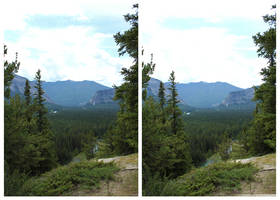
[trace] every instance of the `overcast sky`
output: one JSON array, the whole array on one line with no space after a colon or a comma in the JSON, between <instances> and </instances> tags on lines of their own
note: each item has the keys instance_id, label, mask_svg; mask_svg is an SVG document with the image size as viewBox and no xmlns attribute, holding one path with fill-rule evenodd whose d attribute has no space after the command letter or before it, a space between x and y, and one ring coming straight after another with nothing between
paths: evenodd
<instances>
[{"instance_id":1,"label":"overcast sky","mask_svg":"<svg viewBox=\"0 0 280 200\"><path fill-rule=\"evenodd\" d=\"M263 21L262 16L271 13L271 6L277 1L273 0L217 0L205 1L207 0L163 1L159 2L150 0L152 1L142 1L140 13L140 18L141 46L143 46L145 51L145 61L149 61L149 54L153 52L156 68L153 77L157 78L163 81L167 81L170 73L174 69L177 81L184 83L201 81L210 82L220 81L229 83L242 88L246 88L261 84L261 77L259 73L262 67L266 66L266 59L258 58L252 36L259 32L265 31L268 27Z\"/></svg>"},{"instance_id":2,"label":"overcast sky","mask_svg":"<svg viewBox=\"0 0 280 200\"><path fill-rule=\"evenodd\" d=\"M10 0L5 2L1 12L2 25L4 29L4 43L8 48L8 59L14 58L15 52L19 52L20 69L18 74L33 80L36 71L40 68L42 72L42 79L47 81L68 80L93 80L110 87L114 84L118 85L122 82L122 77L119 72L122 67L127 67L131 65L132 61L128 56L123 57L119 57L117 51L118 48L114 42L113 35L120 31L121 32L129 29L129 24L125 22L123 15L130 13L135 13L131 6L136 2L131 0L96 0L78 0L72 1L52 0L42 1L32 0L18 1Z\"/></svg>"}]
</instances>

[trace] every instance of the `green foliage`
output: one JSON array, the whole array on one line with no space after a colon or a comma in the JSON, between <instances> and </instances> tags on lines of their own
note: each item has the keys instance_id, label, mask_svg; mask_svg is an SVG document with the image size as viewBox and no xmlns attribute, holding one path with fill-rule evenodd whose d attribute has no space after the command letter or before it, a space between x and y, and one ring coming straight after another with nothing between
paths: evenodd
<instances>
[{"instance_id":1,"label":"green foliage","mask_svg":"<svg viewBox=\"0 0 280 200\"><path fill-rule=\"evenodd\" d=\"M223 143L223 137L221 137L225 132L227 137L233 140L237 139L238 133L242 131L249 123L252 118L252 113L249 111L232 110L228 111L202 110L199 111L192 111L190 115L184 115L183 117L185 132L188 133L190 142L190 151L192 156L193 164L197 167L201 166L205 161L219 149L218 146Z\"/></svg>"},{"instance_id":2,"label":"green foliage","mask_svg":"<svg viewBox=\"0 0 280 200\"><path fill-rule=\"evenodd\" d=\"M21 196L22 194L22 185L27 181L29 177L28 175L24 173L21 173L17 170L12 171L14 172L9 172L8 166L5 166L4 181L4 195L7 196Z\"/></svg>"},{"instance_id":3,"label":"green foliage","mask_svg":"<svg viewBox=\"0 0 280 200\"><path fill-rule=\"evenodd\" d=\"M153 63L153 54L151 54L151 61L148 63L146 63L142 62L142 90L143 88L142 95L142 99L145 100L146 100L147 96L147 90L146 90L148 86L148 82L149 82L151 77L149 76L152 75L155 67L155 63ZM144 49L142 49L142 57L144 53Z\"/></svg>"},{"instance_id":4,"label":"green foliage","mask_svg":"<svg viewBox=\"0 0 280 200\"><path fill-rule=\"evenodd\" d=\"M175 74L173 70L170 75L169 82L170 80L170 87L168 88L170 91L168 102L168 112L170 116L169 120L171 121L171 130L172 134L176 135L183 127L182 121L181 117L182 113L178 106L178 104L180 101L178 99L178 94L176 89Z\"/></svg>"},{"instance_id":5,"label":"green foliage","mask_svg":"<svg viewBox=\"0 0 280 200\"><path fill-rule=\"evenodd\" d=\"M162 190L168 182L168 178L167 177L163 177L161 176L157 173L150 174L150 172L148 171L143 171L143 175L144 173L146 175L145 180L145 184L143 181L143 185L142 194L144 196L159 196ZM145 169L147 169L146 167Z\"/></svg>"},{"instance_id":6,"label":"green foliage","mask_svg":"<svg viewBox=\"0 0 280 200\"><path fill-rule=\"evenodd\" d=\"M14 61L10 63L6 60L4 62L4 97L6 98L10 98L10 86L12 81L14 77L14 74L18 72L20 64L17 59L18 55L16 52L16 56L15 61ZM4 45L4 56L7 55L7 50L8 52L6 45Z\"/></svg>"},{"instance_id":7,"label":"green foliage","mask_svg":"<svg viewBox=\"0 0 280 200\"><path fill-rule=\"evenodd\" d=\"M25 113L25 117L27 121L28 131L30 134L32 131L32 127L31 123L32 117L34 114L35 108L34 110L34 105L30 104L32 103L32 99L30 90L31 88L29 84L29 82L30 81L26 80L24 91L25 101L26 108Z\"/></svg>"},{"instance_id":8,"label":"green foliage","mask_svg":"<svg viewBox=\"0 0 280 200\"><path fill-rule=\"evenodd\" d=\"M234 141L232 144L232 152L230 154L230 158L231 160L242 159L252 157L252 156L248 151L248 149L247 149L243 146L241 142L237 141Z\"/></svg>"},{"instance_id":9,"label":"green foliage","mask_svg":"<svg viewBox=\"0 0 280 200\"><path fill-rule=\"evenodd\" d=\"M66 164L71 161L74 156L78 153L84 151L90 153L89 149L93 149L96 143L97 143L106 137L105 134L110 128L114 122L116 118L117 108L111 107L109 109L105 107L99 108L82 110L84 109L69 109L59 110L56 114L50 113L48 114L48 118L54 134L55 148L57 153L58 159L59 164ZM98 152L101 150L98 146ZM89 140L86 138L90 138ZM94 155L88 156L90 157Z\"/></svg>"},{"instance_id":10,"label":"green foliage","mask_svg":"<svg viewBox=\"0 0 280 200\"><path fill-rule=\"evenodd\" d=\"M28 80L26 78L26 81L24 91L25 101L27 106L31 104L31 94L30 90L31 88Z\"/></svg>"},{"instance_id":11,"label":"green foliage","mask_svg":"<svg viewBox=\"0 0 280 200\"><path fill-rule=\"evenodd\" d=\"M255 180L253 176L258 170L250 164L233 163L223 162L213 164L206 167L196 169L174 180L169 181L165 186L162 191L159 195L166 196L201 196L210 195L215 192L222 191L231 192L242 189L240 187L241 181L250 181Z\"/></svg>"},{"instance_id":12,"label":"green foliage","mask_svg":"<svg viewBox=\"0 0 280 200\"><path fill-rule=\"evenodd\" d=\"M127 53L131 58L132 56L134 62L133 65L128 68L122 68L121 73L124 77L124 82L119 86L114 86L115 90L115 95L114 100L118 101L120 106L120 110L117 116L116 124L110 133L113 135L108 136L112 142L110 145L113 147L113 153L120 155L124 155L137 152L138 148L138 3L132 7L136 9L136 14L128 14L124 16L126 21L130 23L131 26L129 30L128 30L123 33L118 32L115 36L114 34L115 41L119 47L118 51L120 56L121 56Z\"/></svg>"},{"instance_id":13,"label":"green foliage","mask_svg":"<svg viewBox=\"0 0 280 200\"><path fill-rule=\"evenodd\" d=\"M96 138L92 132L89 132L91 133L84 135L86 136L82 138L82 151L85 152L87 159L90 159L95 157L96 149L97 145L97 141Z\"/></svg>"},{"instance_id":14,"label":"green foliage","mask_svg":"<svg viewBox=\"0 0 280 200\"><path fill-rule=\"evenodd\" d=\"M257 33L253 38L254 42L258 48L258 56L268 59L268 66L263 68L260 73L263 77L264 83L259 86L260 87L255 87L255 95L254 99L257 103L254 118L249 129L245 132L248 135L242 134L244 139L240 140L244 142L244 146L249 145L249 151L254 154L263 154L276 151L276 13L273 15L267 15L263 17L264 21L270 25L269 29L261 34L262 33ZM277 6L273 6L274 10Z\"/></svg>"},{"instance_id":15,"label":"green foliage","mask_svg":"<svg viewBox=\"0 0 280 200\"><path fill-rule=\"evenodd\" d=\"M248 110L241 111L227 110L218 111L214 110L191 110L191 115L183 115L179 107L179 101L177 97L176 85L174 71L170 77L170 93L167 105L162 104L163 101L156 102L152 97L147 98L143 105L143 126L142 133L143 143L142 147L143 151L143 195L154 196L160 195L163 190L169 187L171 180L181 175L190 171L193 166L201 166L208 158L219 150L223 158L227 159L229 155L227 151L229 147L231 138L235 138L240 130L248 124L252 115ZM211 190L212 186L207 184L201 193ZM164 87L160 87L159 93L162 93ZM167 120L162 120L163 114ZM177 195L175 191L172 195Z\"/></svg>"},{"instance_id":16,"label":"green foliage","mask_svg":"<svg viewBox=\"0 0 280 200\"><path fill-rule=\"evenodd\" d=\"M43 102L44 100L42 96L43 92L42 88L40 88L40 84L37 85L38 92L37 99L35 98L36 105L31 100L29 82L26 82L25 91L25 100L21 99L19 95L15 95L14 97L10 97L9 92L10 91L9 87L11 82L14 77L14 73L18 70L19 64L16 58L16 61L12 63L4 62L5 78L5 89L4 116L4 145L5 179L5 194L10 195L15 190L26 180L28 176L32 176L37 175L56 167L56 161L54 144L52 140L52 133L43 112L41 112L44 108ZM38 120L37 116L41 116L41 120L45 120L42 127L38 128ZM40 80L40 72L37 73L38 80ZM6 48L4 48L5 55L7 52ZM16 191L14 195L19 194Z\"/></svg>"},{"instance_id":17,"label":"green foliage","mask_svg":"<svg viewBox=\"0 0 280 200\"><path fill-rule=\"evenodd\" d=\"M163 123L160 117L161 114L160 109L160 105L151 98L153 97L149 97L145 102L143 109L143 129L142 133L143 143L142 147L143 149L143 183L144 193L148 195L154 194L155 190L160 190L163 185L166 178L173 178L183 174L191 169L191 156L189 152L188 137L182 133L175 135L170 135L171 128L171 124L169 120ZM155 186L157 189L148 186L153 184L154 182L158 182Z\"/></svg>"},{"instance_id":18,"label":"green foliage","mask_svg":"<svg viewBox=\"0 0 280 200\"><path fill-rule=\"evenodd\" d=\"M165 94L165 90L163 82L160 82L160 85L158 94L160 107L161 111L161 115L162 123L165 123L166 119L165 107L166 103Z\"/></svg>"},{"instance_id":19,"label":"green foliage","mask_svg":"<svg viewBox=\"0 0 280 200\"><path fill-rule=\"evenodd\" d=\"M129 22L131 26L131 28L123 33L123 34L119 32L116 34L114 36L115 41L119 47L118 51L120 56L122 56L127 53L128 55L134 59L135 63L138 63L138 4L136 4L132 7L136 9L136 13L134 14L128 14L124 16L126 22Z\"/></svg>"},{"instance_id":20,"label":"green foliage","mask_svg":"<svg viewBox=\"0 0 280 200\"><path fill-rule=\"evenodd\" d=\"M231 141L227 133L225 133L221 135L221 142L222 143L218 144L218 152L222 159L222 160L226 160L229 159L230 155L229 149L231 144Z\"/></svg>"},{"instance_id":21,"label":"green foliage","mask_svg":"<svg viewBox=\"0 0 280 200\"><path fill-rule=\"evenodd\" d=\"M84 161L86 162L75 163L55 169L46 173L42 174L41 176L32 178L26 182L23 186L23 195L32 196L55 196L64 195L76 188L79 187L91 189L98 188L101 180L113 180L113 175L118 169L114 164L110 163L103 163L91 161Z\"/></svg>"},{"instance_id":22,"label":"green foliage","mask_svg":"<svg viewBox=\"0 0 280 200\"><path fill-rule=\"evenodd\" d=\"M34 98L36 109L36 115L37 127L39 132L43 132L43 130L47 129L48 125L48 122L46 117L47 111L46 107L45 109L43 102L44 104L45 100L43 96L44 92L42 88L42 86L41 75L40 70L38 70L35 77L36 83L35 88L37 89L35 95L35 100Z\"/></svg>"}]
</instances>

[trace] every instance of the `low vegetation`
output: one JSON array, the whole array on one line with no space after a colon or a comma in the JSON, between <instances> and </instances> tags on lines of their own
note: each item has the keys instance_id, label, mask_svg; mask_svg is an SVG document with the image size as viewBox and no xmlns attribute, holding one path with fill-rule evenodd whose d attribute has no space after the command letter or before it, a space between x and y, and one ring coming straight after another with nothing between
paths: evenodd
<instances>
[{"instance_id":1,"label":"low vegetation","mask_svg":"<svg viewBox=\"0 0 280 200\"><path fill-rule=\"evenodd\" d=\"M174 180L168 181L161 193L162 196L201 196L210 195L220 190L228 192L239 191L241 185L241 181L250 181L254 180L254 174L259 170L250 163L246 164L236 163L223 162L219 162L208 166L196 169Z\"/></svg>"},{"instance_id":2,"label":"low vegetation","mask_svg":"<svg viewBox=\"0 0 280 200\"><path fill-rule=\"evenodd\" d=\"M68 165L61 167L55 169L45 173L40 176L29 179L23 186L22 191L22 195L37 196L55 196L66 195L68 192L77 188L90 189L98 188L101 180L114 180L114 173L120 169L112 163L107 163L91 161L86 161L78 163L72 163Z\"/></svg>"}]
</instances>

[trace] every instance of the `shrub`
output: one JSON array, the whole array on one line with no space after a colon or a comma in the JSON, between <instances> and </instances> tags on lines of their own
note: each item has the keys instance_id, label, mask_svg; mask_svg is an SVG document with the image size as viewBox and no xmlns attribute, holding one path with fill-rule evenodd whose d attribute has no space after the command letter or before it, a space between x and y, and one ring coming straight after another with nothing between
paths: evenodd
<instances>
[{"instance_id":1,"label":"shrub","mask_svg":"<svg viewBox=\"0 0 280 200\"><path fill-rule=\"evenodd\" d=\"M254 180L254 174L258 171L251 163L245 164L237 163L221 162L204 167L196 169L174 180L169 181L162 190L161 195L166 196L200 196L209 195L214 192L221 191L230 192L240 190L240 181L250 181Z\"/></svg>"},{"instance_id":2,"label":"shrub","mask_svg":"<svg viewBox=\"0 0 280 200\"><path fill-rule=\"evenodd\" d=\"M23 185L23 189L24 195L37 196L56 196L63 195L68 192L77 187L90 189L98 188L100 180L112 180L114 172L118 171L118 168L112 163L104 163L89 161L85 161L78 163L72 163L66 166L60 167L44 174L39 177L32 178Z\"/></svg>"}]
</instances>

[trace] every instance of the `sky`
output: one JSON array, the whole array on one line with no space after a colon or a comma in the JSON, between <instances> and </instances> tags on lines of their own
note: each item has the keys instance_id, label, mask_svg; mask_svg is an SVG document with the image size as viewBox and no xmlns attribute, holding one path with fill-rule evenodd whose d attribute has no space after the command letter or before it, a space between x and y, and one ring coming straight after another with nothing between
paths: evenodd
<instances>
[{"instance_id":1,"label":"sky","mask_svg":"<svg viewBox=\"0 0 280 200\"><path fill-rule=\"evenodd\" d=\"M1 25L4 30L4 43L8 48L8 56L4 59L14 60L15 56L15 52L18 52L18 59L21 64L18 74L27 78L33 80L38 69L41 69L42 80L48 81L67 80L81 81L84 80L92 80L110 87L114 84L120 85L123 77L119 74L122 67L129 67L133 60L127 56L119 57L116 44L112 36L118 32L123 32L129 28L129 24L124 20L123 15L130 13L135 13L131 6L137 1L131 0L81 0L77 1L65 0L52 0L44 1L30 0L20 1L10 0L4 2L4 8L1 4L1 18L6 20L1 21Z\"/></svg>"},{"instance_id":2,"label":"sky","mask_svg":"<svg viewBox=\"0 0 280 200\"><path fill-rule=\"evenodd\" d=\"M167 81L172 70L174 70L177 82L183 83L204 81L207 82L226 82L242 88L248 88L262 83L262 77L259 73L261 69L266 66L267 61L257 56L257 49L251 37L258 32L264 32L269 28L263 21L262 16L272 12L270 7L277 1L273 0L213 0L209 1L203 0L181 1L177 0L157 2L152 0L150 1L142 1L139 13L140 19L140 41L145 53L143 60L149 63L151 52L153 55L153 60L156 64L155 70L152 76L165 82Z\"/></svg>"}]
</instances>

